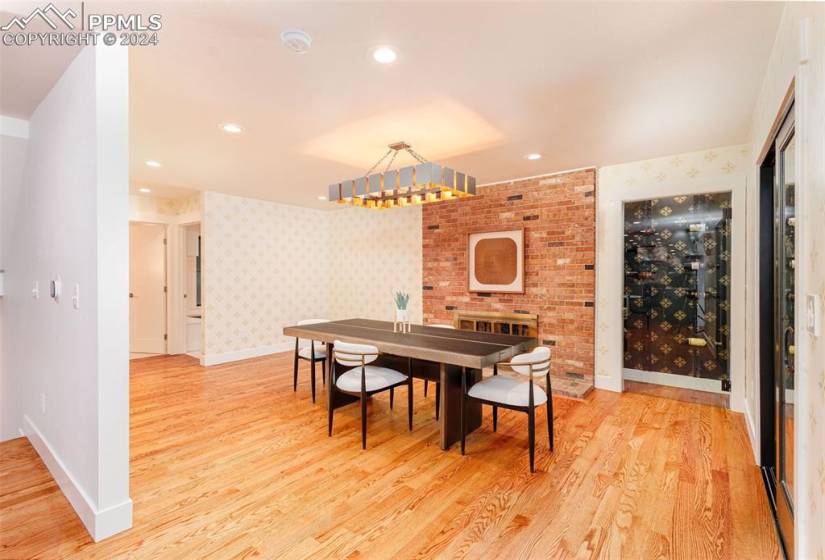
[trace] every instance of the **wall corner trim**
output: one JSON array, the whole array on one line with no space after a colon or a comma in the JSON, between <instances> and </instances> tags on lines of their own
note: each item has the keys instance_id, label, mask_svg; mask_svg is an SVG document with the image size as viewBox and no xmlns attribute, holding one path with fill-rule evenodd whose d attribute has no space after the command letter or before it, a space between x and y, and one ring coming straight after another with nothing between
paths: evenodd
<instances>
[{"instance_id":1,"label":"wall corner trim","mask_svg":"<svg viewBox=\"0 0 825 560\"><path fill-rule=\"evenodd\" d=\"M24 424L22 431L43 461L53 478L69 501L73 508L91 536L96 542L132 527L132 500L128 498L122 502L100 511L96 504L87 494L28 415L23 415Z\"/></svg>"},{"instance_id":2,"label":"wall corner trim","mask_svg":"<svg viewBox=\"0 0 825 560\"><path fill-rule=\"evenodd\" d=\"M759 435L752 415L753 407L748 403L748 399L746 397L742 413L744 418L747 431L750 441L755 463L757 465L762 465Z\"/></svg>"},{"instance_id":3,"label":"wall corner trim","mask_svg":"<svg viewBox=\"0 0 825 560\"><path fill-rule=\"evenodd\" d=\"M0 115L0 136L5 136L25 139L29 139L29 121L22 119L4 115Z\"/></svg>"}]
</instances>

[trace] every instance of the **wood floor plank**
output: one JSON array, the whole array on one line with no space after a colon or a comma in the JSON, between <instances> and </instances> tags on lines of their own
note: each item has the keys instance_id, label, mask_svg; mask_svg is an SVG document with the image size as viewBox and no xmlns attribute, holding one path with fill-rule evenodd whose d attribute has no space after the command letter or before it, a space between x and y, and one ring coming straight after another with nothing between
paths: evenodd
<instances>
[{"instance_id":1,"label":"wood floor plank","mask_svg":"<svg viewBox=\"0 0 825 560\"><path fill-rule=\"evenodd\" d=\"M301 364L298 393L292 392L292 355L287 353L203 369L189 356L151 357L131 362L131 494L134 501L134 529L94 544L29 443L22 438L0 444L0 559L44 558L377 558L410 559L443 558L779 558L779 552L767 503L741 415L716 407L641 394L594 391L585 401L554 398L556 451L549 453L544 409L537 414L536 474L528 473L526 415L500 410L498 432L492 432L490 409L485 407L482 427L468 437L468 454L462 457L457 448L441 452L432 392L424 399L422 383L415 383L414 431L407 431L405 388L398 391L395 409L390 411L387 395L376 396L368 406L368 450L360 449L360 411L356 405L336 411L333 437L327 437L325 391L314 405L309 398L308 365Z\"/></svg>"}]
</instances>

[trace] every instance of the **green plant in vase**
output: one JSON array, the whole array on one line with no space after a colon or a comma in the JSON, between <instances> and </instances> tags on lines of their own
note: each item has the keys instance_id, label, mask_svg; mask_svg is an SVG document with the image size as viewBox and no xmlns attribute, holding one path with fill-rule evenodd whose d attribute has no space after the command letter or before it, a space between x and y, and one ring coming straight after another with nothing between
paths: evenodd
<instances>
[{"instance_id":1,"label":"green plant in vase","mask_svg":"<svg viewBox=\"0 0 825 560\"><path fill-rule=\"evenodd\" d=\"M408 322L408 307L410 296L408 293L401 291L394 292L394 300L396 308L396 322L404 323Z\"/></svg>"}]
</instances>

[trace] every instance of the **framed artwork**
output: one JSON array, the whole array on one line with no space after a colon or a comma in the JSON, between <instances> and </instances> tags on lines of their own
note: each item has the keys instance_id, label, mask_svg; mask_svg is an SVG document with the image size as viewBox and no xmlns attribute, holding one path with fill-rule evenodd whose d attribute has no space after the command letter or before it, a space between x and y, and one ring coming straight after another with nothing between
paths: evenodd
<instances>
[{"instance_id":1,"label":"framed artwork","mask_svg":"<svg viewBox=\"0 0 825 560\"><path fill-rule=\"evenodd\" d=\"M468 238L468 291L476 292L524 293L524 229L502 231L471 233Z\"/></svg>"}]
</instances>

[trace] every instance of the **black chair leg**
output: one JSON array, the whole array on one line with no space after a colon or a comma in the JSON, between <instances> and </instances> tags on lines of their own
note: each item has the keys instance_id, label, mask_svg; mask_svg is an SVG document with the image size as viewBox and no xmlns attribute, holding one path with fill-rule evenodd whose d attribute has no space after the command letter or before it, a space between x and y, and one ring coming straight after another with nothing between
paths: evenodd
<instances>
[{"instance_id":1,"label":"black chair leg","mask_svg":"<svg viewBox=\"0 0 825 560\"><path fill-rule=\"evenodd\" d=\"M465 427L465 417L466 385L466 377L462 369L462 381L460 405L460 423L461 445L461 454L464 455L465 453L465 442L466 438Z\"/></svg>"},{"instance_id":2,"label":"black chair leg","mask_svg":"<svg viewBox=\"0 0 825 560\"><path fill-rule=\"evenodd\" d=\"M311 368L311 386L312 402L315 403L316 401L316 363L314 359L310 360L311 365L310 370Z\"/></svg>"},{"instance_id":3,"label":"black chair leg","mask_svg":"<svg viewBox=\"0 0 825 560\"><path fill-rule=\"evenodd\" d=\"M439 420L440 408L440 400L441 396L440 383L436 383L436 395L435 400L436 416L436 420Z\"/></svg>"},{"instance_id":4,"label":"black chair leg","mask_svg":"<svg viewBox=\"0 0 825 560\"><path fill-rule=\"evenodd\" d=\"M293 391L296 392L297 390L298 366L299 354L298 356L299 349L298 347L299 341L296 337L294 357L294 370Z\"/></svg>"},{"instance_id":5,"label":"black chair leg","mask_svg":"<svg viewBox=\"0 0 825 560\"><path fill-rule=\"evenodd\" d=\"M328 400L327 404L328 408L328 436L332 436L333 422L333 413L334 409L333 404L333 398L335 390L334 381L334 370L335 366L331 359L331 355L327 358L330 359L330 385L328 393Z\"/></svg>"},{"instance_id":6,"label":"black chair leg","mask_svg":"<svg viewBox=\"0 0 825 560\"><path fill-rule=\"evenodd\" d=\"M549 448L552 453L554 450L554 435L553 420L554 422L553 414L552 397L548 395L548 401L546 409L547 417L547 421L549 444Z\"/></svg>"},{"instance_id":7,"label":"black chair leg","mask_svg":"<svg viewBox=\"0 0 825 560\"><path fill-rule=\"evenodd\" d=\"M367 432L366 434L367 424L367 402L366 395L362 393L361 396L361 417L362 439L362 449L366 450Z\"/></svg>"},{"instance_id":8,"label":"black chair leg","mask_svg":"<svg viewBox=\"0 0 825 560\"><path fill-rule=\"evenodd\" d=\"M535 472L534 461L535 463L535 411L533 407L528 410L528 429L529 449L530 471L531 473Z\"/></svg>"},{"instance_id":9,"label":"black chair leg","mask_svg":"<svg viewBox=\"0 0 825 560\"><path fill-rule=\"evenodd\" d=\"M495 433L497 430L497 417L498 407L495 405L492 406L493 414L493 429ZM493 369L493 374L494 376L498 374L497 368L497 364L494 364Z\"/></svg>"},{"instance_id":10,"label":"black chair leg","mask_svg":"<svg viewBox=\"0 0 825 560\"><path fill-rule=\"evenodd\" d=\"M391 387L390 390L390 407L391 411L393 409L394 397L394 387Z\"/></svg>"},{"instance_id":11,"label":"black chair leg","mask_svg":"<svg viewBox=\"0 0 825 560\"><path fill-rule=\"evenodd\" d=\"M408 427L409 431L412 431L413 409L413 378L411 374L411 364L412 360L410 358L408 361Z\"/></svg>"},{"instance_id":12,"label":"black chair leg","mask_svg":"<svg viewBox=\"0 0 825 560\"><path fill-rule=\"evenodd\" d=\"M427 397L428 391L428 380L425 380L424 385L424 396Z\"/></svg>"}]
</instances>

